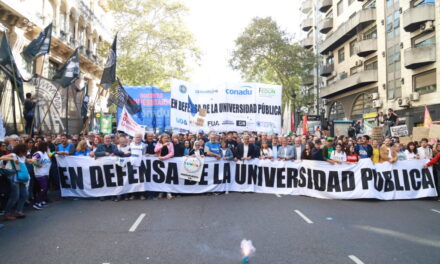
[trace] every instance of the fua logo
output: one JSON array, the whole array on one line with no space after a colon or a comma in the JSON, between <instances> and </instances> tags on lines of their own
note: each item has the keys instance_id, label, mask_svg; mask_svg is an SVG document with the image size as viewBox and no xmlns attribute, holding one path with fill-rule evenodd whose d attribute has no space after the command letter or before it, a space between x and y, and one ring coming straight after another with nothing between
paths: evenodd
<instances>
[{"instance_id":1,"label":"fua logo","mask_svg":"<svg viewBox=\"0 0 440 264\"><path fill-rule=\"evenodd\" d=\"M242 86L238 89L226 89L226 94L235 95L252 95L252 87L250 86Z\"/></svg>"},{"instance_id":2,"label":"fua logo","mask_svg":"<svg viewBox=\"0 0 440 264\"><path fill-rule=\"evenodd\" d=\"M187 120L180 118L176 118L176 122L179 124L187 125Z\"/></svg>"},{"instance_id":3,"label":"fua logo","mask_svg":"<svg viewBox=\"0 0 440 264\"><path fill-rule=\"evenodd\" d=\"M209 121L207 122L208 126L212 127L213 126L219 126L219 122L217 121Z\"/></svg>"}]
</instances>

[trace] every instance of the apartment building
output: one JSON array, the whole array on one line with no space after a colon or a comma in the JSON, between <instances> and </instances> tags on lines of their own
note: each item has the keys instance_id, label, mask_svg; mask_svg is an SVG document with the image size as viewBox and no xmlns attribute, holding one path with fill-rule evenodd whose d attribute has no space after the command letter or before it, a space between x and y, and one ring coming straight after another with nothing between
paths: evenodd
<instances>
[{"instance_id":1,"label":"apartment building","mask_svg":"<svg viewBox=\"0 0 440 264\"><path fill-rule=\"evenodd\" d=\"M108 9L106 1L101 0L0 0L0 37L7 35L10 43L11 49L21 74L25 80L31 79L34 72L46 78L51 79L57 71L69 58L77 47L79 49L80 59L81 79L76 84L76 88L80 89L87 86L88 94L91 99L96 97L106 58L98 56L98 47L105 44L109 46L113 39L111 29L113 21ZM61 132L66 131L67 119L70 133L77 133L82 129L81 108L84 91L59 89L57 93L56 87L48 81L43 80L39 83L31 82L24 82L24 91L38 94L39 101L36 113L36 123L43 117L55 93L56 94L54 102L55 110L50 110L43 125L44 131ZM49 23L53 23L53 30L50 55L40 56L35 62L26 61L22 54L23 50ZM18 121L18 129L22 131L22 107L17 97L13 100L11 85L3 75L0 78L1 86L5 91L0 110L6 125L10 127L14 116ZM104 100L100 100L104 103L97 105L97 111L106 107ZM11 106L15 100L16 107L14 112ZM66 98L70 98L70 103L66 103Z\"/></svg>"},{"instance_id":2,"label":"apartment building","mask_svg":"<svg viewBox=\"0 0 440 264\"><path fill-rule=\"evenodd\" d=\"M303 7L306 2L311 5L308 15L318 12L314 26L319 33L310 46L303 44L305 48L315 48L319 57L317 66L319 94L328 120L362 120L366 132L374 125L376 113L392 108L398 113L401 121L406 123L410 129L423 123L424 106L428 106L433 120L440 120L440 92L436 84L439 73L436 69L439 62L440 49L437 45L440 27L440 4L434 0L363 0L319 0L315 1L303 1Z\"/></svg>"}]
</instances>

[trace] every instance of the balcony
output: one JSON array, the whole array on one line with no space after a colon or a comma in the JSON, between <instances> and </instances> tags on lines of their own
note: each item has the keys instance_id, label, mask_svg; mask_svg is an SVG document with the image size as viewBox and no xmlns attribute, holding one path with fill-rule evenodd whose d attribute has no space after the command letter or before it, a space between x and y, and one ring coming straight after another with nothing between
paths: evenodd
<instances>
[{"instance_id":1,"label":"balcony","mask_svg":"<svg viewBox=\"0 0 440 264\"><path fill-rule=\"evenodd\" d=\"M319 24L319 29L320 33L326 34L327 33L333 28L333 18L326 18L322 20L321 20Z\"/></svg>"},{"instance_id":2,"label":"balcony","mask_svg":"<svg viewBox=\"0 0 440 264\"><path fill-rule=\"evenodd\" d=\"M435 44L431 44L431 45L409 48L404 51L404 64L405 68L410 69L415 69L435 62L436 60L436 46Z\"/></svg>"},{"instance_id":3,"label":"balcony","mask_svg":"<svg viewBox=\"0 0 440 264\"><path fill-rule=\"evenodd\" d=\"M403 27L405 31L409 32L413 32L419 29L422 24L428 21L434 21L435 19L435 6L433 5L427 4L429 5L417 6L419 7L410 8L403 13Z\"/></svg>"},{"instance_id":4,"label":"balcony","mask_svg":"<svg viewBox=\"0 0 440 264\"><path fill-rule=\"evenodd\" d=\"M303 0L303 2L301 4L301 10L303 13L307 13L312 9L313 5L313 1L311 0Z\"/></svg>"},{"instance_id":5,"label":"balcony","mask_svg":"<svg viewBox=\"0 0 440 264\"><path fill-rule=\"evenodd\" d=\"M356 54L360 57L365 57L377 51L378 47L377 46L377 39L367 39L360 41L356 44L355 51L356 49Z\"/></svg>"},{"instance_id":6,"label":"balcony","mask_svg":"<svg viewBox=\"0 0 440 264\"><path fill-rule=\"evenodd\" d=\"M327 77L332 75L334 70L334 64L332 63L324 65L321 67L320 76L323 77Z\"/></svg>"},{"instance_id":7,"label":"balcony","mask_svg":"<svg viewBox=\"0 0 440 264\"><path fill-rule=\"evenodd\" d=\"M323 13L327 12L332 6L332 0L320 0L319 3L319 11Z\"/></svg>"},{"instance_id":8,"label":"balcony","mask_svg":"<svg viewBox=\"0 0 440 264\"><path fill-rule=\"evenodd\" d=\"M376 21L376 9L362 9L356 13L346 22L342 24L330 35L322 42L320 49L320 53L324 55L331 51L335 49L343 43L354 36L358 32L370 24Z\"/></svg>"},{"instance_id":9,"label":"balcony","mask_svg":"<svg viewBox=\"0 0 440 264\"><path fill-rule=\"evenodd\" d=\"M313 45L313 37L309 37L305 39L302 42L302 46L306 49L310 49Z\"/></svg>"},{"instance_id":10,"label":"balcony","mask_svg":"<svg viewBox=\"0 0 440 264\"><path fill-rule=\"evenodd\" d=\"M366 71L359 72L353 75L349 76L344 79L337 80L332 84L322 89L320 95L322 98L326 98L348 91L346 90L355 89L378 81L378 74L377 70L364 70Z\"/></svg>"},{"instance_id":11,"label":"balcony","mask_svg":"<svg viewBox=\"0 0 440 264\"><path fill-rule=\"evenodd\" d=\"M313 24L313 19L311 18L308 18L304 19L301 25L302 30L307 32L308 31L312 28Z\"/></svg>"}]
</instances>

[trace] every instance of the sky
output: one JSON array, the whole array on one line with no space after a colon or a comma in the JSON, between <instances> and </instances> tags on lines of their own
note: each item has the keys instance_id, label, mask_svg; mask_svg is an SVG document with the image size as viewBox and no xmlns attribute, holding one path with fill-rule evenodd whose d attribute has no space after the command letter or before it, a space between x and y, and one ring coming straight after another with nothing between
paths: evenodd
<instances>
[{"instance_id":1,"label":"sky","mask_svg":"<svg viewBox=\"0 0 440 264\"><path fill-rule=\"evenodd\" d=\"M270 16L285 30L291 34L295 34L296 37L300 36L300 24L302 16L299 10L301 0L182 0L190 10L189 15L186 22L189 29L193 34L196 40L196 44L202 52L200 66L193 65L193 71L191 75L191 81L203 85L214 86L226 82L241 82L240 73L232 70L228 64L231 52L234 48L234 40L243 32L245 28L255 16L263 17Z\"/></svg>"}]
</instances>

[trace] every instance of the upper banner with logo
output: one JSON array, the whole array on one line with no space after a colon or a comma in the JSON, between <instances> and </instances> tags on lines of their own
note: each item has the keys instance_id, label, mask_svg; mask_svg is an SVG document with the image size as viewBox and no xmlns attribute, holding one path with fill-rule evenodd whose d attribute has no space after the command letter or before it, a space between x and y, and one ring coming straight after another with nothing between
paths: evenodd
<instances>
[{"instance_id":1,"label":"upper banner with logo","mask_svg":"<svg viewBox=\"0 0 440 264\"><path fill-rule=\"evenodd\" d=\"M170 92L165 92L160 89L150 86L139 86L123 85L125 91L141 106L142 110L137 114L132 116L133 120L137 123L141 125L146 126L148 131L162 132L170 130ZM121 116L122 108L118 108L118 121Z\"/></svg>"},{"instance_id":2,"label":"upper banner with logo","mask_svg":"<svg viewBox=\"0 0 440 264\"><path fill-rule=\"evenodd\" d=\"M60 156L56 158L59 166L61 191L63 196L94 197L120 195L126 193L149 191L179 193L200 193L229 191L300 195L329 199L352 199L373 198L385 200L410 199L437 196L432 168L422 169L427 160L413 160L399 161L393 164L387 162L374 165L370 159L362 159L359 163L335 165L325 162L308 160L292 162L261 160L257 159L244 162L233 162L208 158L202 159L191 157L174 158L164 161L160 160L156 157L146 157L136 164L136 158L103 157L96 160L90 157L70 156Z\"/></svg>"},{"instance_id":3,"label":"upper banner with logo","mask_svg":"<svg viewBox=\"0 0 440 264\"><path fill-rule=\"evenodd\" d=\"M281 100L282 90L281 86L253 83L231 84L227 83L214 88L200 87L198 85L179 80L173 80L171 88L171 126L173 129L196 132L203 129L205 132L214 131L220 132L225 131L254 131L270 133L277 133L281 132Z\"/></svg>"}]
</instances>

